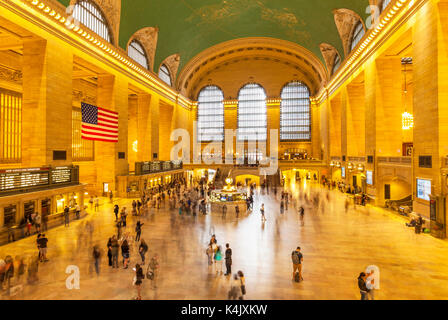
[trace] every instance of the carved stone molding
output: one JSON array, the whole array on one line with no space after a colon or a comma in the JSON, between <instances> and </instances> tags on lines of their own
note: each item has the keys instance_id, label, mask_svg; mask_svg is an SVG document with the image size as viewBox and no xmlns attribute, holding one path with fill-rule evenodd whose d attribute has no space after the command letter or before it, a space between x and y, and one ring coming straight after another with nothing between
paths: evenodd
<instances>
[{"instance_id":1,"label":"carved stone molding","mask_svg":"<svg viewBox=\"0 0 448 320\"><path fill-rule=\"evenodd\" d=\"M341 40L343 44L344 53L346 57L350 52L351 41L354 30L360 20L365 28L364 23L359 15L353 11L348 9L337 9L333 11L335 21Z\"/></svg>"},{"instance_id":2,"label":"carved stone molding","mask_svg":"<svg viewBox=\"0 0 448 320\"><path fill-rule=\"evenodd\" d=\"M180 55L176 53L168 57L163 61L161 65L166 65L168 68L170 72L171 78L171 82L174 87L174 85L175 81L178 70L180 63Z\"/></svg>"},{"instance_id":3,"label":"carved stone molding","mask_svg":"<svg viewBox=\"0 0 448 320\"><path fill-rule=\"evenodd\" d=\"M92 104L96 104L96 98L92 96L90 96L84 93L83 91L79 90L73 90L72 92L73 96L73 100L79 102L84 102Z\"/></svg>"},{"instance_id":4,"label":"carved stone molding","mask_svg":"<svg viewBox=\"0 0 448 320\"><path fill-rule=\"evenodd\" d=\"M120 20L121 14L121 0L90 0L97 4L101 9L107 20L109 26L112 32L113 44L117 46L119 37ZM80 0L70 0L70 5L74 5Z\"/></svg>"},{"instance_id":5,"label":"carved stone molding","mask_svg":"<svg viewBox=\"0 0 448 320\"><path fill-rule=\"evenodd\" d=\"M138 40L143 46L146 52L148 59L150 70L154 70L154 62L157 45L159 28L155 27L147 27L142 29L141 29L134 34L129 41L127 45L128 47L132 40Z\"/></svg>"},{"instance_id":6,"label":"carved stone molding","mask_svg":"<svg viewBox=\"0 0 448 320\"><path fill-rule=\"evenodd\" d=\"M337 50L331 45L326 43L322 43L321 45L320 43L320 50L325 61L327 68L329 74L331 75L334 66L335 58L339 54Z\"/></svg>"},{"instance_id":7,"label":"carved stone molding","mask_svg":"<svg viewBox=\"0 0 448 320\"><path fill-rule=\"evenodd\" d=\"M22 83L23 76L21 71L9 68L2 66L0 66L0 79L5 81L20 84Z\"/></svg>"}]
</instances>

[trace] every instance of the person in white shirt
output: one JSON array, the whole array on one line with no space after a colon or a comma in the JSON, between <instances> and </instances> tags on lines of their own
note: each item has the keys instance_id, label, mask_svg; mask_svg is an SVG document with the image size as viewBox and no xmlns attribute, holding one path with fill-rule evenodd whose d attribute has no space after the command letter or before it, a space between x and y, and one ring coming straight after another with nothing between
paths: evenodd
<instances>
[{"instance_id":1,"label":"person in white shirt","mask_svg":"<svg viewBox=\"0 0 448 320\"><path fill-rule=\"evenodd\" d=\"M367 299L370 300L375 300L374 298L375 284L374 280L375 278L374 273L373 269L370 274L369 273L366 279L366 286L369 291L367 293Z\"/></svg>"},{"instance_id":2,"label":"person in white shirt","mask_svg":"<svg viewBox=\"0 0 448 320\"><path fill-rule=\"evenodd\" d=\"M80 218L80 215L81 209L79 205L80 204L76 204L75 209L76 217L79 221Z\"/></svg>"}]
</instances>

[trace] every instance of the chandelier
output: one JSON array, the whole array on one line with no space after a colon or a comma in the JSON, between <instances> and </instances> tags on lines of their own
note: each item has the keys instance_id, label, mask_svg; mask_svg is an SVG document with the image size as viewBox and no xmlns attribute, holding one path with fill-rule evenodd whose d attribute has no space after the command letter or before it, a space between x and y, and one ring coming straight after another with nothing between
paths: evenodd
<instances>
[{"instance_id":1,"label":"chandelier","mask_svg":"<svg viewBox=\"0 0 448 320\"><path fill-rule=\"evenodd\" d=\"M405 130L410 130L414 125L414 118L412 114L408 112L407 111L406 105L407 101L407 80L406 75L407 71L406 66L413 63L413 61L412 57L406 57L401 59L401 62L404 67L404 93L404 113L402 113L402 129Z\"/></svg>"}]
</instances>

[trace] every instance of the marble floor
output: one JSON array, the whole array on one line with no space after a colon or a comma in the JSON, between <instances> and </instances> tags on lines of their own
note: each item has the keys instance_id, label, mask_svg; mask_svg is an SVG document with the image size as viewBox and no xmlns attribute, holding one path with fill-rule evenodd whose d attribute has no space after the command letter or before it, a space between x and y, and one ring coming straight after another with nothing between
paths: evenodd
<instances>
[{"instance_id":1,"label":"marble floor","mask_svg":"<svg viewBox=\"0 0 448 320\"><path fill-rule=\"evenodd\" d=\"M239 219L229 215L224 221L218 214L182 218L167 209L158 210L146 218L140 218L144 223L142 236L150 246L149 256L158 253L160 260L160 281L157 289L152 289L149 280L144 280L142 291L143 299L226 299L230 283L229 279L216 273L208 267L205 249L211 235L216 234L218 244L224 246L228 242L233 250L233 271L242 270L246 276L247 299L359 299L357 277L369 264L380 267L380 289L376 291L376 299L448 299L448 242L425 235L416 235L413 230L404 226L405 220L394 214L375 207L359 207L345 212L344 206L345 196L333 190L330 194L330 202L321 210L306 206L305 225L301 226L299 218L293 206L282 216L279 211L279 202L272 195L256 195L254 213L242 214ZM132 299L136 295L132 283L134 275L132 269L110 269L107 264L107 256L103 256L100 276L95 275L91 258L92 246L98 244L106 251L107 240L115 231L112 205L106 199L98 212L91 212L86 219L72 222L68 228L62 226L47 232L49 243L48 256L50 261L39 266L39 282L35 285L28 285L13 299ZM11 244L0 247L0 257L36 255L35 236ZM301 246L304 257L303 282L297 284L291 280L292 268L290 254L297 246ZM67 290L66 285L66 267L74 264L80 268L80 289ZM140 262L136 243L131 248L131 263ZM265 203L267 222L262 224L259 212L260 203ZM132 235L137 218L129 216L127 229ZM121 206L130 206L130 200L115 200ZM86 226L88 220L95 227L91 236Z\"/></svg>"}]
</instances>

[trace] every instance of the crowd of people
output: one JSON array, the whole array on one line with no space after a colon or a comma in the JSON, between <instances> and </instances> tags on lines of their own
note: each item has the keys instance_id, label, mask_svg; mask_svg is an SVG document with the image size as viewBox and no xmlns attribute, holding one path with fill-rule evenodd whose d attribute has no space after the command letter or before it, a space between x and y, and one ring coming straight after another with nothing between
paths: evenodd
<instances>
[{"instance_id":1,"label":"crowd of people","mask_svg":"<svg viewBox=\"0 0 448 320\"><path fill-rule=\"evenodd\" d=\"M136 300L142 300L142 288L147 278L153 289L157 289L160 276L160 266L158 253L150 251L150 245L142 235L147 218L159 212L168 212L183 219L188 216L206 215L211 211L208 200L214 185L204 178L188 183L184 178L165 185L160 185L142 192L141 197L132 201L130 213L133 218L129 222L127 207L115 204L113 208L114 221L117 231L106 242L108 267L112 270L121 268L133 270L132 284L136 287ZM7 256L0 260L0 290L8 295L13 295L15 290L25 283L34 285L38 280L39 264L48 262L47 251L49 241L39 223L36 223L35 229L37 236L36 243L39 254L28 258ZM314 212L325 212L327 206L331 203L330 192L323 190L318 191L290 193L287 188L271 186L261 184L259 194L272 194L279 206L278 213L270 216L278 219L293 208L303 227L305 222L305 207L312 207ZM223 277L229 282L228 299L238 299L243 300L246 294L246 283L243 271L232 273L233 253L229 243L219 244L215 234L213 234L205 249L209 271L219 277ZM91 240L94 229L93 223L86 220L79 232L78 247L82 247L82 239L85 238L85 243L91 245L91 257L96 275L100 277L103 251L100 245L94 244ZM256 194L256 185L249 185L246 200L247 210L246 215L252 214L255 201L260 209L260 214L263 225L267 220L265 205ZM292 279L296 282L303 282L303 254L299 246L291 253L292 267ZM358 284L362 299L374 299L372 274L361 273L358 279ZM92 197L89 202L93 211L98 211L98 197ZM65 210L64 215L64 224L69 227L69 217ZM412 221L409 225L413 227L421 224L421 219ZM345 208L348 210L350 202L347 197ZM235 212L238 220L239 207ZM77 204L75 211L81 210ZM221 217L226 218L225 211ZM79 219L79 211L75 215Z\"/></svg>"}]
</instances>

